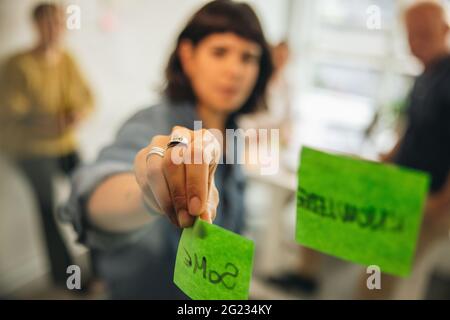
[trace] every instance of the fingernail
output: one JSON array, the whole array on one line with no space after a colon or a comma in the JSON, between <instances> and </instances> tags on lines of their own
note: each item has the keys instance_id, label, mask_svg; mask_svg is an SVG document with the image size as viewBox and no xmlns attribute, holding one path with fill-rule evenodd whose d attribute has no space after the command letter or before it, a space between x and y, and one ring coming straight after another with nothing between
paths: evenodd
<instances>
[{"instance_id":1,"label":"fingernail","mask_svg":"<svg viewBox=\"0 0 450 320\"><path fill-rule=\"evenodd\" d=\"M189 204L189 210L191 214L199 214L201 210L201 202L199 198L195 196L191 198Z\"/></svg>"},{"instance_id":2,"label":"fingernail","mask_svg":"<svg viewBox=\"0 0 450 320\"><path fill-rule=\"evenodd\" d=\"M188 212L185 210L183 209L178 211L178 219L179 225L181 228L185 227L188 223Z\"/></svg>"},{"instance_id":3,"label":"fingernail","mask_svg":"<svg viewBox=\"0 0 450 320\"><path fill-rule=\"evenodd\" d=\"M209 213L206 213L202 214L200 218L205 221L211 224L212 224L212 219Z\"/></svg>"}]
</instances>

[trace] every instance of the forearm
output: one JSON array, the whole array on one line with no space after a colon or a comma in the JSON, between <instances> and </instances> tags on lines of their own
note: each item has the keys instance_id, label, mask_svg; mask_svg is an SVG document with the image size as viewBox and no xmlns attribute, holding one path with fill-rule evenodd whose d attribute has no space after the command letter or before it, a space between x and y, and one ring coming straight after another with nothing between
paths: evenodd
<instances>
[{"instance_id":1,"label":"forearm","mask_svg":"<svg viewBox=\"0 0 450 320\"><path fill-rule=\"evenodd\" d=\"M155 217L146 209L144 205L142 192L135 179L133 173L126 173L113 176L107 179L97 187L91 196L87 204L88 218L94 225L104 230L114 232L123 232L135 230L152 221Z\"/></svg>"}]
</instances>

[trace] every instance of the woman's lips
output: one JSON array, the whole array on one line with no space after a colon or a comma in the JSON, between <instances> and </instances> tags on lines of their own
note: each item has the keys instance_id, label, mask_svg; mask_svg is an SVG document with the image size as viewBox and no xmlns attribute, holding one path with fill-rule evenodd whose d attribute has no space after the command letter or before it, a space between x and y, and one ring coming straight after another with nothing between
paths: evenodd
<instances>
[{"instance_id":1,"label":"woman's lips","mask_svg":"<svg viewBox=\"0 0 450 320\"><path fill-rule=\"evenodd\" d=\"M239 88L235 87L231 88L220 88L219 90L223 95L230 96L234 96L238 94L239 92Z\"/></svg>"}]
</instances>

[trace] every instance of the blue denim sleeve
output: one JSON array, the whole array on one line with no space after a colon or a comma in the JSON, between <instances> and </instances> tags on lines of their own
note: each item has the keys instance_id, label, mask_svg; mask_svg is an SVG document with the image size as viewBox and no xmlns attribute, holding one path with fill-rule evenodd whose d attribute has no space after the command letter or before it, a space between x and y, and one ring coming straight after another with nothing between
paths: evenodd
<instances>
[{"instance_id":1,"label":"blue denim sleeve","mask_svg":"<svg viewBox=\"0 0 450 320\"><path fill-rule=\"evenodd\" d=\"M86 246L105 250L126 244L137 239L144 230L140 230L124 233L112 233L101 230L90 224L87 218L86 205L90 196L97 186L107 178L120 173L133 172L133 164L136 153L150 143L152 137L157 134L167 134L170 129L168 118L165 114L165 110L158 105L138 112L125 123L119 131L114 142L102 150L94 163L80 167L74 174L71 181L71 193L68 201L58 212L59 217L63 222L67 222L72 224L78 236L78 241Z\"/></svg>"}]
</instances>

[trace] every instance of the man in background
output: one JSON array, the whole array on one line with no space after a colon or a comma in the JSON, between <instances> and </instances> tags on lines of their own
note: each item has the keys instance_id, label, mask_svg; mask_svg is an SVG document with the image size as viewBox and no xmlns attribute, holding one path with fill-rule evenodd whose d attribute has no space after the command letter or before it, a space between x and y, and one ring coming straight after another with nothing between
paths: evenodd
<instances>
[{"instance_id":1,"label":"man in background","mask_svg":"<svg viewBox=\"0 0 450 320\"><path fill-rule=\"evenodd\" d=\"M426 203L423 222L417 246L415 265L420 262L437 241L448 239L450 226L450 51L447 44L449 29L444 8L435 1L419 1L405 11L405 21L411 53L424 65L424 71L416 80L409 97L409 104L407 110L407 125L405 133L391 152L381 157L383 161L389 162L427 172L431 177L430 193ZM366 286L367 273L363 277L358 298L391 298L395 292L399 279L393 276L383 275L381 285L381 290L368 290Z\"/></svg>"}]
</instances>

